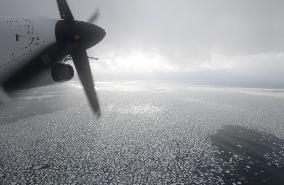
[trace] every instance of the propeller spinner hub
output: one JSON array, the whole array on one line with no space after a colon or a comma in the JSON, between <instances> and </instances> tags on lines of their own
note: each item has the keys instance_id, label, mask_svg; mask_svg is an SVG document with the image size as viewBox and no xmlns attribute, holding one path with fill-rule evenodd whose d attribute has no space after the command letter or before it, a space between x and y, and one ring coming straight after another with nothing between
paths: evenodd
<instances>
[{"instance_id":1,"label":"propeller spinner hub","mask_svg":"<svg viewBox=\"0 0 284 185\"><path fill-rule=\"evenodd\" d=\"M79 47L83 49L87 49L92 47L100 42L104 38L106 34L105 30L98 26L90 23L78 21L71 21L73 22L66 21L62 20L64 21L59 21L56 25L56 38L58 41L65 42L71 42L73 43L75 47Z\"/></svg>"}]
</instances>

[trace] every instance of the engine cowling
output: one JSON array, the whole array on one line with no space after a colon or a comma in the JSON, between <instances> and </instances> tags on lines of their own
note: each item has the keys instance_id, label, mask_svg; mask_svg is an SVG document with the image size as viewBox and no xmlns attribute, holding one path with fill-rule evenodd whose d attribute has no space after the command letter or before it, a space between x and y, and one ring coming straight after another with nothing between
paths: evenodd
<instances>
[{"instance_id":1,"label":"engine cowling","mask_svg":"<svg viewBox=\"0 0 284 185\"><path fill-rule=\"evenodd\" d=\"M67 64L57 63L53 65L52 65L51 69L51 73L52 79L56 82L65 82L71 80L74 76L74 70L72 66Z\"/></svg>"}]
</instances>

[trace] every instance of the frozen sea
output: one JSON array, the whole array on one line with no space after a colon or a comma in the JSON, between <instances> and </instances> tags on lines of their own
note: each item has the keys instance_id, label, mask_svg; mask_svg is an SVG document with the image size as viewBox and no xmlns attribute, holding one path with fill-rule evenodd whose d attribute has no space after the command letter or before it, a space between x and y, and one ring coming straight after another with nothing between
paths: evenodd
<instances>
[{"instance_id":1,"label":"frozen sea","mask_svg":"<svg viewBox=\"0 0 284 185\"><path fill-rule=\"evenodd\" d=\"M70 82L65 84L33 89L28 92L21 91L16 94L15 101L0 107L0 184L150 184L228 184L232 185L249 184L284 185L284 90L239 88L204 86L184 84L144 82L103 82L96 84L102 108L102 117L97 120L93 115L87 103L81 87L77 82Z\"/></svg>"}]
</instances>

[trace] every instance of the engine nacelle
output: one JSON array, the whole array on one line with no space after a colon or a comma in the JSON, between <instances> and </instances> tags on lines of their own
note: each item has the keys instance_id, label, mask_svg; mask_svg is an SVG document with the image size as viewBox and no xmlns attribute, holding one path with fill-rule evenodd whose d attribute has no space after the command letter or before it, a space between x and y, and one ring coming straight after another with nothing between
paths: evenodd
<instances>
[{"instance_id":1,"label":"engine nacelle","mask_svg":"<svg viewBox=\"0 0 284 185\"><path fill-rule=\"evenodd\" d=\"M51 68L51 73L52 79L56 82L65 82L71 80L74 76L74 70L72 66L70 65L59 63L54 64Z\"/></svg>"}]
</instances>

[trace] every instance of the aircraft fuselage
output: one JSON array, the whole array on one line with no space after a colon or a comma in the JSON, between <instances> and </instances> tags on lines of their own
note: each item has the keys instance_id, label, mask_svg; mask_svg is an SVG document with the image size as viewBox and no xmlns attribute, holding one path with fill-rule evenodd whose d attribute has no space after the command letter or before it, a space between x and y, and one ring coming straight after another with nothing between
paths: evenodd
<instances>
[{"instance_id":1,"label":"aircraft fuselage","mask_svg":"<svg viewBox=\"0 0 284 185\"><path fill-rule=\"evenodd\" d=\"M36 57L43 51L51 46L56 43L56 37L55 33L56 23L59 21L55 19L43 18L27 18L5 17L0 17L0 83L1 83L8 78L18 70Z\"/></svg>"}]
</instances>

